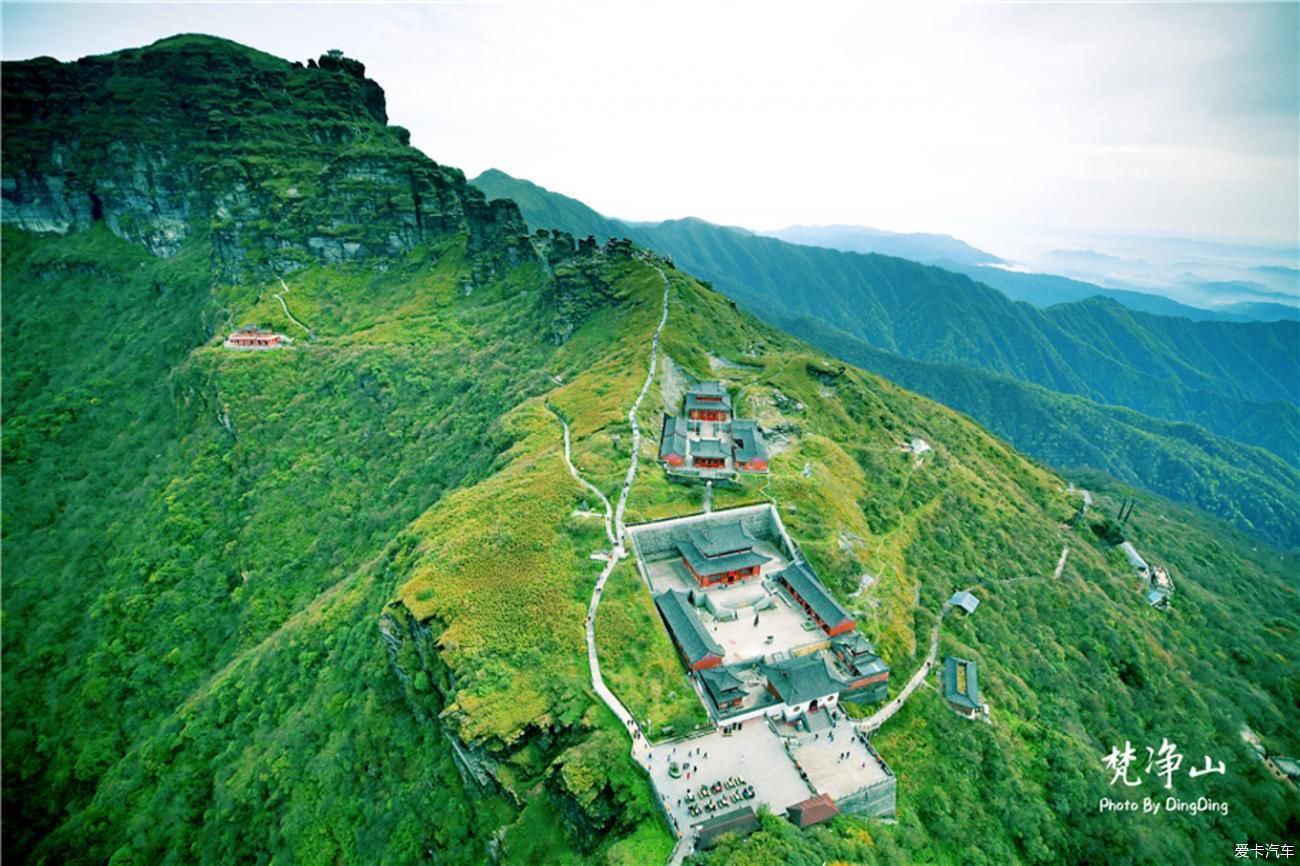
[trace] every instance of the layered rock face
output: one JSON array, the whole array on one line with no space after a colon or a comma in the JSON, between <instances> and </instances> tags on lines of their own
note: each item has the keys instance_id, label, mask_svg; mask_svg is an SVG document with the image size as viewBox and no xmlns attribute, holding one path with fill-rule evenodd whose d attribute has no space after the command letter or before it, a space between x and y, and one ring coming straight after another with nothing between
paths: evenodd
<instances>
[{"instance_id":1,"label":"layered rock face","mask_svg":"<svg viewBox=\"0 0 1300 866\"><path fill-rule=\"evenodd\" d=\"M489 278L499 269L533 257L526 226L512 202L488 202L458 170L440 166L410 147L407 130L387 125L384 93L359 63L332 52L306 65L288 62L212 37L177 36L144 48L64 64L49 58L4 64L3 222L29 231L67 233L102 220L111 231L162 256L174 255L191 237L207 236L217 279L235 281L281 275L313 262L375 261L406 254L425 241L463 232L477 272Z\"/></svg>"}]
</instances>

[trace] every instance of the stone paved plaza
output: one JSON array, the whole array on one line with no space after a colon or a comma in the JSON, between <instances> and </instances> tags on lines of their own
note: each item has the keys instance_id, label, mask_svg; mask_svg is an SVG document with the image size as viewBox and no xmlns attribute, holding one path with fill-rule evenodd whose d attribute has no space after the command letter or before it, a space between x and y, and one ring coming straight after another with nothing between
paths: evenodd
<instances>
[{"instance_id":1,"label":"stone paved plaza","mask_svg":"<svg viewBox=\"0 0 1300 866\"><path fill-rule=\"evenodd\" d=\"M743 723L735 733L726 736L721 730L682 742L654 747L650 765L655 788L681 831L719 814L749 806L756 808L765 802L775 814L780 814L789 806L813 796L813 792L798 774L780 739L762 718ZM739 776L754 787L755 797L714 813L705 812L698 817L690 816L685 798L687 792L697 793L700 786L722 781L732 776ZM668 772L670 760L691 764L688 780L686 770L675 780Z\"/></svg>"},{"instance_id":2,"label":"stone paved plaza","mask_svg":"<svg viewBox=\"0 0 1300 866\"><path fill-rule=\"evenodd\" d=\"M881 765L854 733L854 727L841 715L837 726L816 732L800 733L793 749L794 757L819 793L826 793L839 800L863 788L889 778ZM849 754L843 758L839 757L844 751Z\"/></svg>"}]
</instances>

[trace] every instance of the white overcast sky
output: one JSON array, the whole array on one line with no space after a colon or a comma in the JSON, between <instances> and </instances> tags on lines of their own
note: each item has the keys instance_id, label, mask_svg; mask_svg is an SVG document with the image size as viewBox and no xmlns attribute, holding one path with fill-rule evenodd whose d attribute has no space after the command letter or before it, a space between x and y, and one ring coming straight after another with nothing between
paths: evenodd
<instances>
[{"instance_id":1,"label":"white overcast sky","mask_svg":"<svg viewBox=\"0 0 1300 866\"><path fill-rule=\"evenodd\" d=\"M335 47L362 61L388 94L390 120L411 129L413 142L436 160L474 174L493 166L581 199L608 215L645 220L688 216L764 230L791 224L853 223L895 230L949 232L998 251L1031 232L1126 232L1295 243L1300 235L1299 4L1212 5L1172 3L920 4L700 3L542 3L334 4L186 3L2 4L5 59L50 55L64 60L141 44L181 31L222 35L299 61Z\"/></svg>"}]
</instances>

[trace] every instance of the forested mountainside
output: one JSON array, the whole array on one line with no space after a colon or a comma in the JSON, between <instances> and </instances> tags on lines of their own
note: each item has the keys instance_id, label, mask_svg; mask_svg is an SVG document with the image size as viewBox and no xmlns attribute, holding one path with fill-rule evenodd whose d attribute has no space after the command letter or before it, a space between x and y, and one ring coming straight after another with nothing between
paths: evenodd
<instances>
[{"instance_id":1,"label":"forested mountainside","mask_svg":"<svg viewBox=\"0 0 1300 866\"><path fill-rule=\"evenodd\" d=\"M1111 515L1127 488L1095 489L1097 505L1084 515L1063 481L952 412L781 334L689 275L625 245L592 246L547 231L529 235L514 203L485 201L462 177L408 147L360 63L334 54L295 65L219 39L185 36L71 64L40 60L4 64L3 394L4 840L8 856L30 863L633 864L664 862L673 844L621 726L591 692L582 623L605 535L564 463L560 416L572 427L575 464L611 497L621 487L633 437L626 415L641 387L667 287L664 357L639 419L649 435L682 377L724 377L741 405L773 433L773 474L716 495L715 506L772 501L833 593L856 609L901 683L920 665L936 612L952 590L972 586L984 601L976 617L945 627L944 650L978 658L993 725L962 721L925 689L876 738L901 780L897 825L845 817L800 837L769 815L763 832L718 854L733 863L786 862L1190 862L1220 856L1238 840L1291 837L1300 825L1294 791L1273 780L1238 735L1248 723L1276 753L1298 751L1295 559L1144 494L1127 535L1177 576L1177 606L1165 616L1148 608L1117 548ZM1229 772L1179 784L1231 805L1231 816L1097 817L1097 798L1114 794L1101 759L1114 744L1160 742L1227 761ZM676 657L639 586L597 619L603 668L639 717L692 714ZM699 491L665 480L647 434L628 504L629 522L700 509ZM221 339L244 322L270 327L294 341L278 351L229 352ZM934 445L919 463L898 445L919 435Z\"/></svg>"},{"instance_id":2,"label":"forested mountainside","mask_svg":"<svg viewBox=\"0 0 1300 866\"><path fill-rule=\"evenodd\" d=\"M958 274L896 258L798 245L686 218L652 225L624 226L611 220L607 234L626 236L666 253L756 312L814 316L879 348L919 360L972 366L1171 420L1190 421L1229 436L1247 403L1300 402L1300 378L1294 374L1300 353L1300 323L1196 322L1127 310L1117 303L1091 299L1039 311ZM1255 441L1293 463L1300 463L1295 444L1300 426L1300 410L1290 404L1287 428L1251 432L1267 441ZM497 171L472 181L490 197L511 197L520 183ZM561 215L547 208L535 213L524 203L521 207L530 224L546 228L540 219ZM548 192L534 185L524 202L537 200ZM589 215L573 225L580 231L590 228ZM563 212L581 215L570 198ZM568 222L550 224L567 231Z\"/></svg>"},{"instance_id":3,"label":"forested mountainside","mask_svg":"<svg viewBox=\"0 0 1300 866\"><path fill-rule=\"evenodd\" d=\"M1206 429L1187 433L1202 441L1230 440L1267 449L1287 463L1287 482L1300 467L1300 411L1294 402L1300 383L1300 323L1199 322L1135 312L1108 300L1091 299L1038 311L958 274L900 259L800 246L690 219L651 225L630 225L606 219L579 202L494 170L472 181L490 196L513 196L530 224L589 233L599 238L625 236L673 256L679 264L708 279L755 314L779 326L802 320L806 339L852 363L861 363L861 346L897 355L899 368L908 360L943 365L961 377L983 372L1083 398L1072 404L1109 417L1107 440L1118 447L1078 446L1077 434L1089 439L1092 432L1068 429L1054 416L1058 403L1045 390L1019 389L1020 400L1038 422L1032 429L1021 419L977 410L970 402L947 404L972 413L987 427L1036 457L1059 466L1098 466L1164 495L1198 505L1280 544L1296 545L1295 508L1290 497L1280 517L1250 522L1243 515L1279 509L1250 501L1259 484L1243 490L1220 471L1221 466L1152 431L1177 429L1160 421L1186 422ZM929 389L928 377L917 376L908 385L942 402L955 393L951 387ZM1120 447L1140 440L1151 460L1126 457ZM1112 412L1115 405L1131 408L1151 418ZM1163 469L1167 462L1187 468L1171 474Z\"/></svg>"},{"instance_id":4,"label":"forested mountainside","mask_svg":"<svg viewBox=\"0 0 1300 866\"><path fill-rule=\"evenodd\" d=\"M875 348L864 341L807 316L775 320L785 331L833 353L840 358L965 413L1024 452L1056 467L1104 469L1119 479L1182 502L1191 503L1258 536L1290 548L1300 545L1300 471L1270 452L1220 436L1192 424L1160 420L1123 407L1109 406L966 366L921 362ZM1272 403L1241 419L1242 427L1274 423Z\"/></svg>"}]
</instances>

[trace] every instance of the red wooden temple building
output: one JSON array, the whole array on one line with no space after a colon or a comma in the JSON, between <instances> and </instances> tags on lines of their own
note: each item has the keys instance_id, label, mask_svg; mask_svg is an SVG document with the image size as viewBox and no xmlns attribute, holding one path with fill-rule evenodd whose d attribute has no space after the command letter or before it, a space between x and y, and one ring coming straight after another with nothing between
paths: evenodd
<instances>
[{"instance_id":1,"label":"red wooden temple building","mask_svg":"<svg viewBox=\"0 0 1300 866\"><path fill-rule=\"evenodd\" d=\"M778 582L826 634L833 637L853 630L857 624L843 607L831 596L805 562L795 562L775 575Z\"/></svg>"},{"instance_id":2,"label":"red wooden temple building","mask_svg":"<svg viewBox=\"0 0 1300 866\"><path fill-rule=\"evenodd\" d=\"M699 528L690 528L675 544L687 570L702 587L734 582L758 575L762 567L770 558L754 551L756 539L746 531L738 520Z\"/></svg>"},{"instance_id":3,"label":"red wooden temple building","mask_svg":"<svg viewBox=\"0 0 1300 866\"><path fill-rule=\"evenodd\" d=\"M228 336L224 343L226 349L278 349L284 345L284 337L268 328L262 328L252 325L245 325Z\"/></svg>"},{"instance_id":4,"label":"red wooden temple building","mask_svg":"<svg viewBox=\"0 0 1300 866\"><path fill-rule=\"evenodd\" d=\"M705 381L693 386L687 393L685 399L686 416L694 421L729 421L732 416L732 406L731 399L724 386L718 381Z\"/></svg>"}]
</instances>

